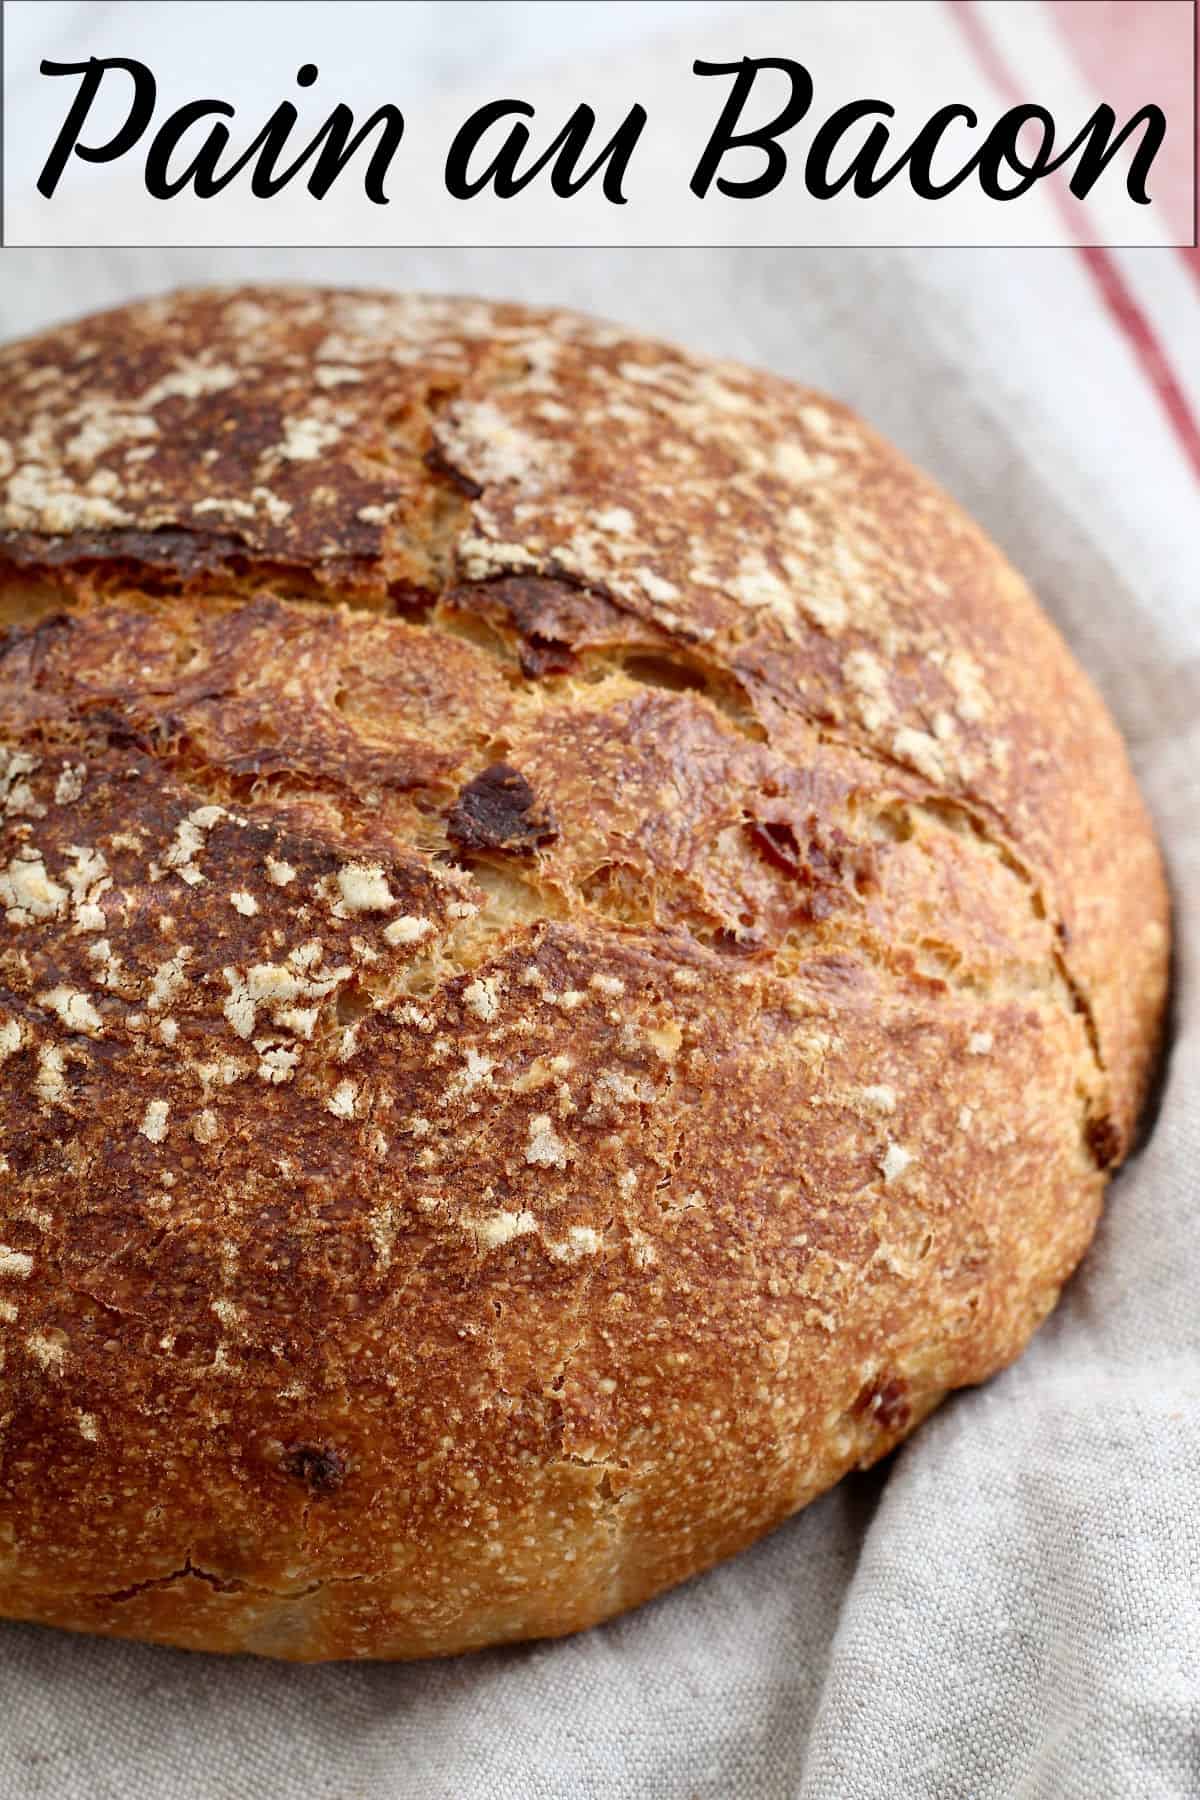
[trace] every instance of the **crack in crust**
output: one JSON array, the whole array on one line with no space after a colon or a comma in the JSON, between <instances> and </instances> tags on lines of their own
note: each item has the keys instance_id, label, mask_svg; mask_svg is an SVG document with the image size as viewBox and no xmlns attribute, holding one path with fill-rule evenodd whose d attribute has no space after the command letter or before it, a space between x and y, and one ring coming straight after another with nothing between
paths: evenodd
<instances>
[{"instance_id":1,"label":"crack in crust","mask_svg":"<svg viewBox=\"0 0 1200 1800\"><path fill-rule=\"evenodd\" d=\"M213 679L206 673L171 696L148 726L126 720L120 699L89 702L79 722L99 726L109 744L127 743L182 774L198 797L221 803L271 792L313 793L325 788L353 800L356 778L316 764L298 767L295 746L223 757L218 772L176 723L190 705L236 701L237 679ZM520 772L500 761L465 783L437 826L442 843L476 872L485 867L511 898L515 884L506 859L514 853L527 865L519 884L531 898L522 911L528 924L563 912L562 895L542 878L536 851L553 842L559 831ZM785 979L813 950L813 926L827 926L837 913L830 894L844 895L841 867L813 840L800 847L792 824L747 816L745 829L754 848L789 881L815 885L815 897L781 938L771 943L703 919L682 898L675 922L701 947L757 958ZM1045 901L1033 875L977 809L957 796L940 793L926 798L883 796L873 830L878 836L909 838L915 818L934 831L968 836L1024 885L1033 917L1046 919ZM711 704L711 674L689 658L677 675L669 642L651 659L618 644L607 652L583 651L577 657L577 679L592 689L592 705L613 696L603 718L641 686L668 696L690 694ZM919 944L897 940L893 921L886 946L855 927L852 913L839 919L841 944L886 966L907 949L914 967L964 993L991 991L989 983L960 968L961 950L930 965ZM654 929L656 921L642 871L637 889L614 888L596 876L578 884L575 903L619 926ZM1048 948L1041 990L1083 1017L1097 1070L1104 1070L1091 1012L1056 943ZM848 748L891 776L909 772L858 742L813 725L817 743L839 751ZM445 626L438 595L420 630L449 636L496 661L496 643ZM521 671L516 677L533 714L549 713L554 690ZM506 936L511 924L505 915L493 935L481 919L466 935L477 959ZM446 793L450 764L433 738L425 740L438 776L425 790L435 807ZM725 704L716 707L721 723L752 745L770 742ZM45 617L31 629L45 641L47 632L70 633L72 614ZM475 965L471 961L456 968L443 941L438 960L443 980ZM1094 1146L1102 1120L1087 1101L1084 1140ZM268 601L267 627L298 603ZM383 779L403 790L411 779L392 770ZM156 610L168 628L172 625L170 603L158 600ZM842 852L855 852L852 841L835 828ZM20 648L20 627L11 627L9 649ZM500 652L506 676L515 665ZM665 877L660 869L654 876L660 891ZM871 880L865 865L855 880ZM670 700L664 722L678 710Z\"/></svg>"},{"instance_id":2,"label":"crack in crust","mask_svg":"<svg viewBox=\"0 0 1200 1800\"><path fill-rule=\"evenodd\" d=\"M755 714L752 694L735 672L710 661L668 630L654 634L652 651L643 649L644 637L623 644L611 623L603 650L568 641L561 611L553 624L547 611L547 591L561 592L613 609L618 627L634 617L613 595L558 572L550 579L494 575L479 589L455 583L425 592L421 627L466 641L499 664L508 679L536 685L548 674L567 674L595 682L613 674L665 693L693 691L717 708L730 727L751 742L769 742L771 734ZM1096 1071L1103 1078L1105 1065L1092 1005L1061 944L1069 935L1065 920L1049 912L1045 893L1028 864L1014 850L1009 826L963 795L938 786L923 800L905 802L952 831L966 829L1025 884L1035 916L1049 919L1057 941L1047 957L1054 979L1047 986L1064 989L1068 1006L1082 1017ZM475 793L485 801L488 770L465 787L450 817L447 836L468 853L510 848L525 856L556 834L552 823L522 828L506 843L483 832L470 812ZM882 751L860 732L833 731L813 713L789 706L794 718L813 728L821 744L862 755L884 772L912 780L912 766ZM1103 1109L1097 1116L1090 1100L1085 1109L1085 1137L1090 1147L1102 1143L1109 1163L1113 1160L1108 1135L1114 1128ZM773 861L779 858L779 827L750 824L751 833ZM464 494L472 484L431 451L424 458L432 474L453 479ZM527 813L535 798L518 770L511 772L522 789L513 791ZM341 603L375 611L375 601L340 594ZM251 571L249 592L257 592L270 571ZM212 564L184 562L175 571L186 576ZM69 615L53 615L40 623L69 625ZM496 625L506 612L513 631L506 636ZM255 760L252 779L264 774L262 757ZM594 907L596 890L587 897Z\"/></svg>"},{"instance_id":3,"label":"crack in crust","mask_svg":"<svg viewBox=\"0 0 1200 1800\"><path fill-rule=\"evenodd\" d=\"M194 1564L189 1557L181 1567L158 1577L152 1577L116 1590L87 1592L78 1597L90 1605L123 1605L152 1592L194 1580L206 1585L215 1593L225 1595L244 1594L292 1603L306 1599L328 1587L341 1587L371 1581L371 1575L330 1575L292 1588L278 1588L252 1583L239 1577L223 1576Z\"/></svg>"}]
</instances>

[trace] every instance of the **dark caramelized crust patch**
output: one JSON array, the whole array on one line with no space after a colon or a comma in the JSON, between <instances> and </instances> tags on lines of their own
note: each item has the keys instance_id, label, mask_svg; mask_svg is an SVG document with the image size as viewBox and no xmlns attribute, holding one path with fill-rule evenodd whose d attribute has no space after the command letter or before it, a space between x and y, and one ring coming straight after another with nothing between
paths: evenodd
<instances>
[{"instance_id":1,"label":"dark caramelized crust patch","mask_svg":"<svg viewBox=\"0 0 1200 1800\"><path fill-rule=\"evenodd\" d=\"M340 1488L346 1476L345 1461L337 1450L329 1446L295 1445L288 1448L282 1460L281 1466L287 1474L302 1482L313 1497L331 1496Z\"/></svg>"},{"instance_id":2,"label":"dark caramelized crust patch","mask_svg":"<svg viewBox=\"0 0 1200 1800\"><path fill-rule=\"evenodd\" d=\"M488 766L461 789L447 822L447 836L465 851L496 850L528 855L540 846L552 842L558 833L552 819L538 804L532 789L521 772L502 762Z\"/></svg>"}]
</instances>

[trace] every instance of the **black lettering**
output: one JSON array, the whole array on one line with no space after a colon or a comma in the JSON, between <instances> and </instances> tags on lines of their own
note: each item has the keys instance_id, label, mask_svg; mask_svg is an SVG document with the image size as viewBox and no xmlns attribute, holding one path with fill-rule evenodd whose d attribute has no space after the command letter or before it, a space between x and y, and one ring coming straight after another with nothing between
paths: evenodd
<instances>
[{"instance_id":1,"label":"black lettering","mask_svg":"<svg viewBox=\"0 0 1200 1800\"><path fill-rule=\"evenodd\" d=\"M470 158L486 131L506 116L534 117L534 107L520 100L499 100L488 103L476 110L457 132L448 152L445 173L445 184L452 197L463 200L473 197L495 177L497 181L497 191L503 195L502 183L511 183L517 157L528 144L529 132L522 124L514 126L503 146L483 173L476 177L470 175ZM510 193L518 190L510 186Z\"/></svg>"},{"instance_id":2,"label":"black lettering","mask_svg":"<svg viewBox=\"0 0 1200 1800\"><path fill-rule=\"evenodd\" d=\"M72 152L83 161L98 163L116 160L138 142L152 118L157 95L156 80L148 67L140 62L119 57L100 59L94 57L79 63L40 62L40 72L45 76L80 75L83 79L36 183L38 191L47 199L53 195ZM105 74L111 69L129 74L134 84L129 112L122 126L105 145L87 147L78 141Z\"/></svg>"},{"instance_id":3,"label":"black lettering","mask_svg":"<svg viewBox=\"0 0 1200 1800\"><path fill-rule=\"evenodd\" d=\"M896 169L880 180L876 174L878 161L889 141L887 126L880 124L873 125L864 142L854 154L845 170L838 176L830 177L829 162L844 132L852 125L873 114L881 114L886 118L894 118L894 108L885 101L865 100L847 104L835 110L815 133L806 159L805 186L813 198L826 199L834 197L848 184L852 184L855 194L864 197L874 194L890 180Z\"/></svg>"},{"instance_id":4,"label":"black lettering","mask_svg":"<svg viewBox=\"0 0 1200 1800\"><path fill-rule=\"evenodd\" d=\"M885 102L863 101L840 108L815 134L806 163L806 188L815 198L830 199L851 182L856 196L873 198L907 167L912 190L923 199L936 199L960 186L970 173L971 162L945 182L934 181L931 161L949 124L960 117L973 127L978 123L976 114L966 105L952 104L939 108L923 126L910 146L886 169L878 166L890 140L887 125L875 123L841 175L831 178L828 164L845 123L854 123L876 111L892 118L894 110Z\"/></svg>"},{"instance_id":5,"label":"black lettering","mask_svg":"<svg viewBox=\"0 0 1200 1800\"><path fill-rule=\"evenodd\" d=\"M1001 115L967 168L977 170L982 191L990 198L1007 202L1024 194L1049 170L1047 160L1054 141L1054 123L1050 112L1039 106L1030 104L1013 107ZM1023 160L1018 142L1021 131L1030 123L1038 123L1042 129L1041 140L1031 162ZM1018 176L1017 184L1006 188L1001 183L1001 176L1006 167Z\"/></svg>"},{"instance_id":6,"label":"black lettering","mask_svg":"<svg viewBox=\"0 0 1200 1800\"><path fill-rule=\"evenodd\" d=\"M1079 199L1085 198L1108 163L1139 124L1145 127L1127 172L1126 189L1131 199L1142 205L1151 203L1146 184L1150 169L1165 136L1166 122L1164 111L1156 105L1146 105L1134 114L1113 140L1109 138L1117 119L1114 110L1103 103L1063 152L1045 167L1048 173L1064 165L1083 146L1079 164L1069 183L1070 190Z\"/></svg>"},{"instance_id":7,"label":"black lettering","mask_svg":"<svg viewBox=\"0 0 1200 1800\"><path fill-rule=\"evenodd\" d=\"M403 113L391 103L382 104L353 135L349 136L354 120L350 107L339 102L324 126L293 166L277 179L276 186L283 186L320 145L316 164L307 182L308 191L319 199L323 199L352 156L378 125L382 127L380 139L372 151L364 181L364 191L373 203L383 205L390 203L383 184L405 131ZM275 188L261 188L255 184L255 192L274 192Z\"/></svg>"},{"instance_id":8,"label":"black lettering","mask_svg":"<svg viewBox=\"0 0 1200 1800\"><path fill-rule=\"evenodd\" d=\"M223 172L218 172L218 160L229 144L229 131L223 126L215 126L197 155L182 176L172 185L171 192L179 191L191 182L198 198L211 198L218 194L257 156L259 165L252 179L252 191L261 196L277 191L275 187L256 187L262 168L270 165L281 151L298 116L295 106L285 101L277 109L243 154ZM317 68L307 63L296 74L297 85L308 86L317 78ZM232 109L227 109L227 116L231 116Z\"/></svg>"},{"instance_id":9,"label":"black lettering","mask_svg":"<svg viewBox=\"0 0 1200 1800\"><path fill-rule=\"evenodd\" d=\"M773 192L787 172L787 153L776 140L803 119L813 98L813 82L806 68L792 59L744 57L739 63L710 63L696 60L692 71L699 76L734 74L735 80L719 120L697 164L690 183L691 192L704 199L715 177L718 190L724 195L742 198L758 198ZM788 102L770 122L743 133L737 130L745 106L758 75L762 69L774 69L787 75L791 83ZM738 181L716 175L727 151L745 146L763 150L767 164L759 177Z\"/></svg>"},{"instance_id":10,"label":"black lettering","mask_svg":"<svg viewBox=\"0 0 1200 1800\"><path fill-rule=\"evenodd\" d=\"M953 192L968 179L972 166L971 158L954 175L943 181L935 181L931 163L947 127L956 119L961 119L971 128L978 126L978 117L970 107L964 104L949 104L936 111L918 133L911 146L879 180L882 186L908 163L910 184L915 192L924 199L938 199Z\"/></svg>"},{"instance_id":11,"label":"black lettering","mask_svg":"<svg viewBox=\"0 0 1200 1800\"><path fill-rule=\"evenodd\" d=\"M263 180L264 167L269 168L284 146L298 115L292 103L283 102L242 155L222 172L218 170L219 158L228 147L230 134L224 125L215 125L187 170L170 184L169 192L177 192L191 183L197 196L206 199L215 197L257 156L258 162L251 179L251 190L260 197L268 197L284 185L287 176L273 184ZM178 113L165 126L152 147L151 158L156 157L165 132L176 124ZM179 132L174 132L162 158L165 180L165 158L175 146ZM150 161L148 157L147 182L150 186ZM232 116L232 108L227 108L225 116Z\"/></svg>"},{"instance_id":12,"label":"black lettering","mask_svg":"<svg viewBox=\"0 0 1200 1800\"><path fill-rule=\"evenodd\" d=\"M223 125L213 126L193 160L179 176L172 178L169 173L170 159L185 131L206 117L234 117L234 106L218 100L202 100L186 103L171 115L155 135L146 159L145 182L148 193L156 199L169 199L182 190L195 176L197 194L209 198L222 184L215 180L215 166L221 152L229 143L229 130Z\"/></svg>"},{"instance_id":13,"label":"black lettering","mask_svg":"<svg viewBox=\"0 0 1200 1800\"><path fill-rule=\"evenodd\" d=\"M580 190L603 167L602 191L606 199L617 206L627 202L621 185L647 117L644 107L634 104L615 134L582 173L577 166L588 144L596 119L593 109L581 103L544 153L523 169L520 160L530 144L531 132L521 120L534 117L534 108L521 100L492 101L474 112L456 134L447 157L445 176L447 190L454 198L469 199L491 184L498 198L511 199L550 165L550 186L557 196L567 199ZM476 176L470 172L471 159L488 129L514 114L518 119L486 168Z\"/></svg>"},{"instance_id":14,"label":"black lettering","mask_svg":"<svg viewBox=\"0 0 1200 1800\"><path fill-rule=\"evenodd\" d=\"M168 178L167 163L183 131L208 112L233 117L233 108L222 102L194 102L174 113L156 136L147 160L146 187L157 197L166 198L192 184L198 198L213 198L253 162L250 189L257 198L269 198L284 188L315 155L316 161L306 185L315 198L323 199L352 156L377 125L383 125L381 136L372 153L364 180L364 191L375 204L389 204L383 183L404 133L404 115L393 105L381 106L352 137L354 117L350 107L339 103L311 141L286 168L279 169L279 160L299 116L293 103L282 102L245 151L223 170L218 165L231 140L227 126L215 125L189 165L178 177ZM297 84L310 87L319 73L313 64L305 64L297 73Z\"/></svg>"}]
</instances>

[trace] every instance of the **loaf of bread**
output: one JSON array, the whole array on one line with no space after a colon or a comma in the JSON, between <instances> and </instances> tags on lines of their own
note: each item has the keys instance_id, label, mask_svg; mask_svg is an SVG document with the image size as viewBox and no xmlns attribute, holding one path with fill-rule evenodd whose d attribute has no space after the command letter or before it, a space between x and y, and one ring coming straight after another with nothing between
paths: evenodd
<instances>
[{"instance_id":1,"label":"loaf of bread","mask_svg":"<svg viewBox=\"0 0 1200 1800\"><path fill-rule=\"evenodd\" d=\"M462 300L291 290L188 293L99 316L0 351L0 1083L0 1614L74 1629L295 1659L416 1657L585 1628L727 1557L904 1438L949 1390L984 1380L1023 1348L1089 1243L1108 1175L1129 1147L1154 1056L1168 950L1164 877L1120 741L1097 696L1015 573L964 514L841 406L786 382L574 316Z\"/></svg>"}]
</instances>

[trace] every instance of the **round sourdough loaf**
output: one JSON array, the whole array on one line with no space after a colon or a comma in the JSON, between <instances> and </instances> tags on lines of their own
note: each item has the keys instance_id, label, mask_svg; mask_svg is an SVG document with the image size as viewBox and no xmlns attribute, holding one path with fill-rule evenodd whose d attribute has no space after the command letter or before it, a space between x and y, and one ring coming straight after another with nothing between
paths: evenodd
<instances>
[{"instance_id":1,"label":"round sourdough loaf","mask_svg":"<svg viewBox=\"0 0 1200 1800\"><path fill-rule=\"evenodd\" d=\"M0 795L0 1614L83 1630L298 1659L421 1656L586 1627L729 1555L904 1437L950 1389L982 1380L1019 1353L1084 1251L1144 1095L1163 997L1168 915L1159 860L1120 742L1096 695L1018 578L964 514L842 407L787 383L574 316L454 299L247 289L190 293L101 315L0 352Z\"/></svg>"}]
</instances>

